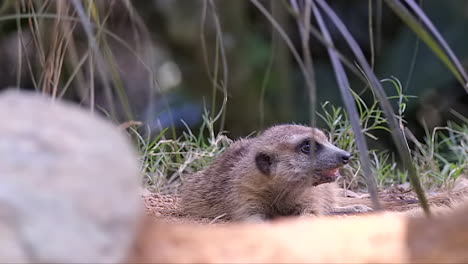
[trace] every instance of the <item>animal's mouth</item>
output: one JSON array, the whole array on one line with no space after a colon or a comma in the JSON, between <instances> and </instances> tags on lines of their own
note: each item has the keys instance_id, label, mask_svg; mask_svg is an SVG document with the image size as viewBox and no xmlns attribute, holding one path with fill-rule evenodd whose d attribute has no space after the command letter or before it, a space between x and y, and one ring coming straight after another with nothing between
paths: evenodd
<instances>
[{"instance_id":1,"label":"animal's mouth","mask_svg":"<svg viewBox=\"0 0 468 264\"><path fill-rule=\"evenodd\" d=\"M339 172L339 168L334 168L336 169L332 169L320 172L320 175L323 176L332 178L334 180L339 176L340 176Z\"/></svg>"},{"instance_id":2,"label":"animal's mouth","mask_svg":"<svg viewBox=\"0 0 468 264\"><path fill-rule=\"evenodd\" d=\"M320 176L320 181L323 183L332 182L336 180L340 175L339 170L339 168L336 168L332 169L319 171L317 174Z\"/></svg>"}]
</instances>

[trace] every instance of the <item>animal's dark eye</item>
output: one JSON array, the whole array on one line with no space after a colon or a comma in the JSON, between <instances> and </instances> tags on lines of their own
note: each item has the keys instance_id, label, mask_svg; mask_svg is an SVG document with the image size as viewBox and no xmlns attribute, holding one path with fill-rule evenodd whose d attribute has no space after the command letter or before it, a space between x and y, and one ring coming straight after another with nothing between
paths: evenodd
<instances>
[{"instance_id":1,"label":"animal's dark eye","mask_svg":"<svg viewBox=\"0 0 468 264\"><path fill-rule=\"evenodd\" d=\"M304 141L304 142L300 144L299 148L302 153L306 154L310 154L311 150L311 145L309 141ZM322 147L321 143L315 142L314 151L315 153L319 151Z\"/></svg>"},{"instance_id":2,"label":"animal's dark eye","mask_svg":"<svg viewBox=\"0 0 468 264\"><path fill-rule=\"evenodd\" d=\"M305 142L303 143L302 144L300 150L305 154L310 154L310 144L309 142Z\"/></svg>"}]
</instances>

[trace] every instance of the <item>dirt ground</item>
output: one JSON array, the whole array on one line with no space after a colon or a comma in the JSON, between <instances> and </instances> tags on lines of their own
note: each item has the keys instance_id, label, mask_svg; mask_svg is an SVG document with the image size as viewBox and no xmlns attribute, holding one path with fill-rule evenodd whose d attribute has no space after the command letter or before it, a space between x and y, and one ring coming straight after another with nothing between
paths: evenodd
<instances>
[{"instance_id":1,"label":"dirt ground","mask_svg":"<svg viewBox=\"0 0 468 264\"><path fill-rule=\"evenodd\" d=\"M186 223L194 222L206 224L223 223L223 219L210 219L206 218L200 219L191 218L178 211L178 198L172 195L165 195L157 193L152 193L144 189L142 197L147 214L167 222ZM379 192L379 198L383 210L388 211L403 212L420 207L415 193L407 187L393 187ZM428 199L431 207L449 207L453 202L461 199L467 195L468 191L468 180L464 180L463 182L459 182L452 190L427 194ZM347 191L343 190L341 194L339 205L343 206L361 204L372 207L372 203L368 194L362 193L355 193L351 191Z\"/></svg>"}]
</instances>

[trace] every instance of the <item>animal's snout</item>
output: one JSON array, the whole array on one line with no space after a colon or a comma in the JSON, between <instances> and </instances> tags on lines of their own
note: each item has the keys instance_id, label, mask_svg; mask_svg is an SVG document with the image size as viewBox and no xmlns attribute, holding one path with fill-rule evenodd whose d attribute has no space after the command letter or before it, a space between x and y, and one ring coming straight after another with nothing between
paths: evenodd
<instances>
[{"instance_id":1,"label":"animal's snout","mask_svg":"<svg viewBox=\"0 0 468 264\"><path fill-rule=\"evenodd\" d=\"M343 152L340 156L340 161L344 164L348 164L351 156L351 154L347 152Z\"/></svg>"}]
</instances>

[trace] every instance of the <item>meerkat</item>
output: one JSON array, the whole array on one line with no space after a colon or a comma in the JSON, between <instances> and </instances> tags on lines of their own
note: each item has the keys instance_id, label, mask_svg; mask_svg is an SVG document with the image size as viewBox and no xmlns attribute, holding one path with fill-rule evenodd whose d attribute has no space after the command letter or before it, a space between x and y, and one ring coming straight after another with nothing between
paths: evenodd
<instances>
[{"instance_id":1,"label":"meerkat","mask_svg":"<svg viewBox=\"0 0 468 264\"><path fill-rule=\"evenodd\" d=\"M182 212L191 216L214 218L220 217L235 221L261 221L283 216L316 215L324 215L336 212L359 212L372 210L364 206L340 208L335 207L336 194L338 187L335 181L339 174L339 169L350 161L351 154L335 146L329 142L327 137L320 129L299 125L285 125L272 126L256 137L236 141L208 167L201 171L185 177L180 189L181 207Z\"/></svg>"}]
</instances>

